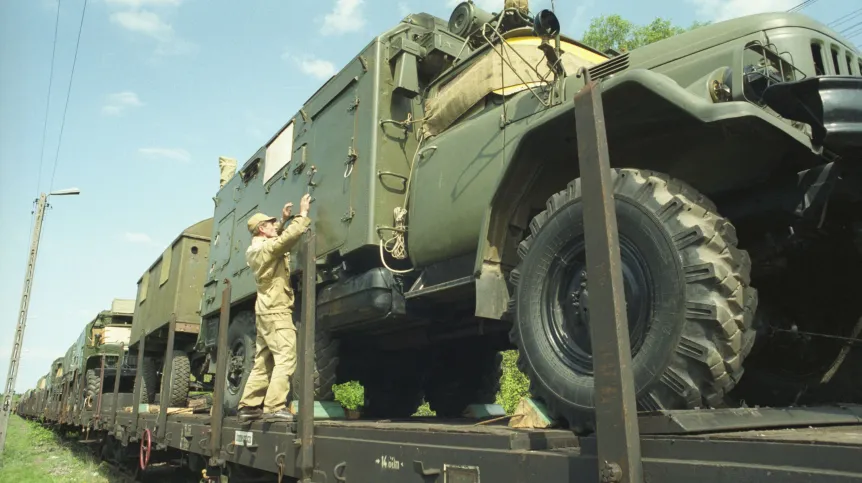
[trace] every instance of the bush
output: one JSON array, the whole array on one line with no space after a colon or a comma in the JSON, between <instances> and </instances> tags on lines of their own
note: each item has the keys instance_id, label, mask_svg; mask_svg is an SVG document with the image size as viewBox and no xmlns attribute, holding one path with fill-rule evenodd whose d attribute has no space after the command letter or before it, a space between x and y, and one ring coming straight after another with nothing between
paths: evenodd
<instances>
[{"instance_id":1,"label":"bush","mask_svg":"<svg viewBox=\"0 0 862 483\"><path fill-rule=\"evenodd\" d=\"M510 350L502 352L503 358L502 368L501 389L497 396L495 402L503 407L507 414L513 414L521 397L531 397L529 390L529 379L517 367L518 351ZM333 386L335 400L348 410L356 410L364 405L364 387L357 381L351 381ZM417 409L415 416L436 416L435 412L431 410L427 402Z\"/></svg>"},{"instance_id":2,"label":"bush","mask_svg":"<svg viewBox=\"0 0 862 483\"><path fill-rule=\"evenodd\" d=\"M518 369L517 364L518 353L515 349L502 352L503 357L501 385L501 389L496 398L496 403L502 406L506 413L510 415L514 413L518 403L522 397L531 397L529 390L529 378Z\"/></svg>"},{"instance_id":3,"label":"bush","mask_svg":"<svg viewBox=\"0 0 862 483\"><path fill-rule=\"evenodd\" d=\"M436 412L430 409L430 404L427 402L423 402L423 404L418 407L416 412L411 416L416 417L436 417Z\"/></svg>"},{"instance_id":4,"label":"bush","mask_svg":"<svg viewBox=\"0 0 862 483\"><path fill-rule=\"evenodd\" d=\"M334 399L338 402L345 408L349 410L355 410L364 405L364 387L357 381L349 381L342 384L333 385Z\"/></svg>"}]
</instances>

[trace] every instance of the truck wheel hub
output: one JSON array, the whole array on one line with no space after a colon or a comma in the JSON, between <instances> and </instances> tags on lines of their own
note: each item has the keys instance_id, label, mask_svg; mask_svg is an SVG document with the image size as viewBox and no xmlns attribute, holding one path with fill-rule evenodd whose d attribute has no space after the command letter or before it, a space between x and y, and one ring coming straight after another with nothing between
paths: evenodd
<instances>
[{"instance_id":1,"label":"truck wheel hub","mask_svg":"<svg viewBox=\"0 0 862 483\"><path fill-rule=\"evenodd\" d=\"M559 357L576 372L587 375L592 375L592 350L590 328L589 278L587 273L583 236L561 250L549 271L545 289L546 328ZM621 236L620 243L626 311L633 355L637 351L647 331L652 311L652 295L651 278L645 261L636 247Z\"/></svg>"}]
</instances>

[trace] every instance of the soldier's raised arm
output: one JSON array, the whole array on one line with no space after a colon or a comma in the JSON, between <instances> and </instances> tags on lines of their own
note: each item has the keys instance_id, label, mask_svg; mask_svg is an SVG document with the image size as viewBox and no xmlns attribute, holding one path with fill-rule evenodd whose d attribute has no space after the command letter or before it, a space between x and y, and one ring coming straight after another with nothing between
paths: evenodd
<instances>
[{"instance_id":1,"label":"soldier's raised arm","mask_svg":"<svg viewBox=\"0 0 862 483\"><path fill-rule=\"evenodd\" d=\"M287 224L282 223L280 234L269 243L266 244L264 249L268 255L277 256L283 255L292 249L311 223L311 221L308 217L308 211L310 204L310 194L305 194L300 203L300 211L299 216L295 217ZM290 204L288 204L283 211L283 216L290 213Z\"/></svg>"}]
</instances>

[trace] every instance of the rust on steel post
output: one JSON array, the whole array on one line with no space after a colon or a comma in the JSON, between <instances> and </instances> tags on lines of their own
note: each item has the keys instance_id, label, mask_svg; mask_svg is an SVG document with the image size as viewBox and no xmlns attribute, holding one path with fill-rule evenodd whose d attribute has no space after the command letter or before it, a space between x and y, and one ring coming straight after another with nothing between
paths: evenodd
<instances>
[{"instance_id":1,"label":"rust on steel post","mask_svg":"<svg viewBox=\"0 0 862 483\"><path fill-rule=\"evenodd\" d=\"M142 371L146 339L146 331L142 328L139 343L137 358L137 367L135 383L133 392L132 411L132 424L131 433L134 437L134 441L137 441L138 420L143 376Z\"/></svg>"},{"instance_id":2,"label":"rust on steel post","mask_svg":"<svg viewBox=\"0 0 862 483\"><path fill-rule=\"evenodd\" d=\"M304 258L302 292L302 315L300 331L301 362L300 367L301 385L299 399L299 414L298 429L300 444L299 468L302 477L301 482L311 482L314 465L313 430L314 421L313 374L315 359L316 302L316 278L315 235L312 230L308 230L305 235Z\"/></svg>"},{"instance_id":3,"label":"rust on steel post","mask_svg":"<svg viewBox=\"0 0 862 483\"><path fill-rule=\"evenodd\" d=\"M595 392L597 455L601 480L611 482L639 483L643 481L640 444L629 332L626 312L617 223L602 98L602 84L590 79L588 71L582 69L578 74L584 76L585 87L574 96L578 156L582 189L586 255L590 301L590 321Z\"/></svg>"},{"instance_id":4,"label":"rust on steel post","mask_svg":"<svg viewBox=\"0 0 862 483\"><path fill-rule=\"evenodd\" d=\"M211 415L210 456L209 462L211 466L221 466L224 460L221 450L222 431L224 415L223 410L223 400L226 382L225 376L227 367L228 345L227 334L230 318L231 285L229 280L225 278L221 305L217 339L217 353L216 372L213 396L213 403Z\"/></svg>"},{"instance_id":5,"label":"rust on steel post","mask_svg":"<svg viewBox=\"0 0 862 483\"><path fill-rule=\"evenodd\" d=\"M105 355L103 354L100 359L100 381L98 399L97 408L96 413L93 419L97 421L101 421L102 396L104 383L105 365ZM82 410L83 413L83 407Z\"/></svg>"},{"instance_id":6,"label":"rust on steel post","mask_svg":"<svg viewBox=\"0 0 862 483\"><path fill-rule=\"evenodd\" d=\"M113 396L113 400L111 408L111 414L112 414L110 426L111 431L115 431L118 403L118 397L123 361L124 363L125 343L121 343L118 359L116 364L117 370L114 381Z\"/></svg>"},{"instance_id":7,"label":"rust on steel post","mask_svg":"<svg viewBox=\"0 0 862 483\"><path fill-rule=\"evenodd\" d=\"M176 314L172 314L168 326L168 336L163 365L161 390L160 391L160 410L157 424L156 439L157 445L163 443L162 439L164 438L166 432L167 414L168 404L172 391L171 383L172 373L172 364L175 335L176 319Z\"/></svg>"}]
</instances>

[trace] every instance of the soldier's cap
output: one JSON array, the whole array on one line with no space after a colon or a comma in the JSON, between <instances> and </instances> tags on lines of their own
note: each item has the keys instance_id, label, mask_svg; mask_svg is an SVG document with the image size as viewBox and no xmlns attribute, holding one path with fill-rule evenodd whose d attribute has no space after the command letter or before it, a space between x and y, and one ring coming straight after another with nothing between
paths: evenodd
<instances>
[{"instance_id":1,"label":"soldier's cap","mask_svg":"<svg viewBox=\"0 0 862 483\"><path fill-rule=\"evenodd\" d=\"M261 222L268 221L273 221L273 222L277 221L277 218L266 215L262 213L257 213L253 215L248 219L248 230L253 233L255 229Z\"/></svg>"}]
</instances>

